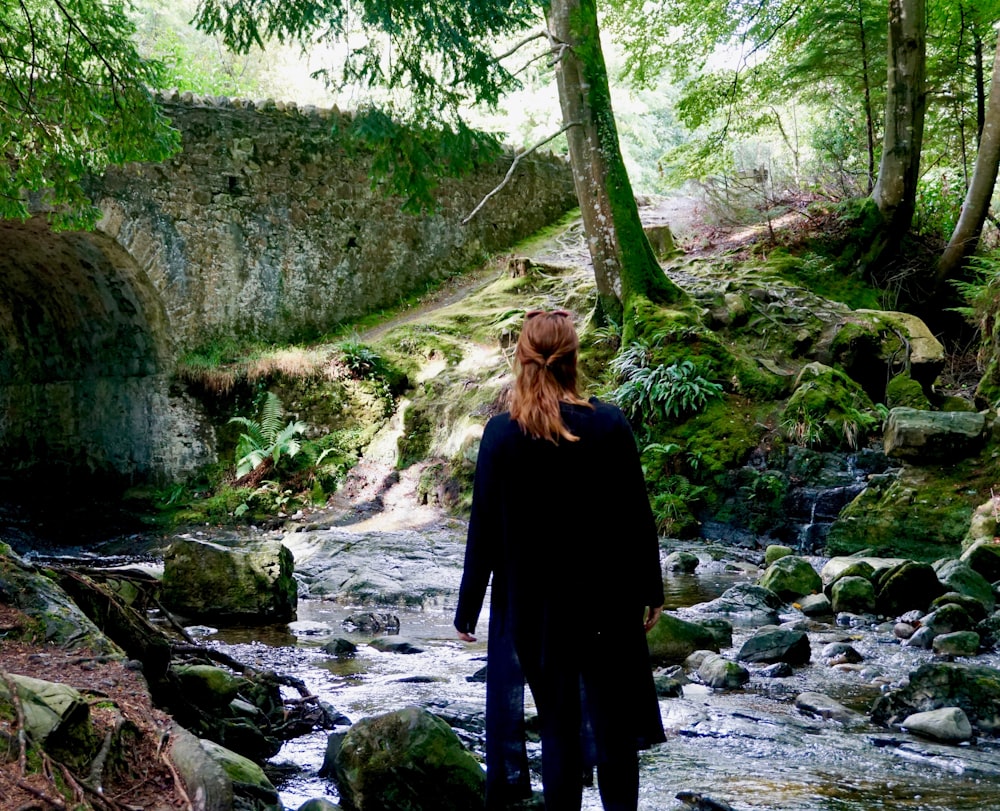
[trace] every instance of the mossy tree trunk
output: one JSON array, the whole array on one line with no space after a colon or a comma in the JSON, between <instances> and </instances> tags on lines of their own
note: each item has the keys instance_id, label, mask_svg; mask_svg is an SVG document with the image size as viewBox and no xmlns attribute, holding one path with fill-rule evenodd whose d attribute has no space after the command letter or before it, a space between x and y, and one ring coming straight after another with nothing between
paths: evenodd
<instances>
[{"instance_id":1,"label":"mossy tree trunk","mask_svg":"<svg viewBox=\"0 0 1000 811\"><path fill-rule=\"evenodd\" d=\"M956 275L975 251L979 243L1000 166L1000 35L994 61L991 86L980 136L976 162L958 222L937 267L937 279L938 285Z\"/></svg>"},{"instance_id":2,"label":"mossy tree trunk","mask_svg":"<svg viewBox=\"0 0 1000 811\"><path fill-rule=\"evenodd\" d=\"M547 8L547 21L557 59L557 79L575 186L596 278L600 315L620 323L625 304L632 295L644 296L655 302L668 304L686 300L686 294L665 276L643 231L632 189L621 154L611 103L607 72L601 47L595 0L551 0Z\"/></svg>"},{"instance_id":3,"label":"mossy tree trunk","mask_svg":"<svg viewBox=\"0 0 1000 811\"><path fill-rule=\"evenodd\" d=\"M926 13L925 0L889 0L889 19L887 96L883 150L877 181L872 196L884 220L877 262L883 264L894 256L910 227L914 213L926 107L925 73L926 69Z\"/></svg>"}]
</instances>

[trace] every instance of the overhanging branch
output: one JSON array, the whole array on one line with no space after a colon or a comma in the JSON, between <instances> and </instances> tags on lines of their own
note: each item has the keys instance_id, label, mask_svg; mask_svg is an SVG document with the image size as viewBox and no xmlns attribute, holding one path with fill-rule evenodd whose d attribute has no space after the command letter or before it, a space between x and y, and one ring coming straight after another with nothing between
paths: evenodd
<instances>
[{"instance_id":1,"label":"overhanging branch","mask_svg":"<svg viewBox=\"0 0 1000 811\"><path fill-rule=\"evenodd\" d=\"M575 126L579 126L583 122L575 121L565 125L558 131L536 144L515 156L503 180L480 201L470 214L461 221L461 225L467 225L492 197L500 191L510 182L517 167L521 160Z\"/></svg>"}]
</instances>

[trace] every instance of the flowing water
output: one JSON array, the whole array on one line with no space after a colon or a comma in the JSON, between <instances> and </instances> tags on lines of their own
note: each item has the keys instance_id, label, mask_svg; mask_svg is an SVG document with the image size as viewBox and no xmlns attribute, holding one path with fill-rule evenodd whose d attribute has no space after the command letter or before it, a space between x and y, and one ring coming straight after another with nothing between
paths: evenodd
<instances>
[{"instance_id":1,"label":"flowing water","mask_svg":"<svg viewBox=\"0 0 1000 811\"><path fill-rule=\"evenodd\" d=\"M669 741L641 755L641 810L662 811L686 807L675 797L680 790L695 791L730 803L735 809L797 811L1000 811L1000 742L986 740L963 746L938 746L895 730L873 727L863 720L853 726L803 715L794 706L794 697L805 690L825 693L863 714L881 691L932 657L928 653L898 646L887 633L860 627L847 631L865 661L854 668L828 668L818 654L826 640L844 636L845 628L812 631L813 662L786 679L755 676L743 690L716 692L695 684L686 685L683 697L660 701ZM367 645L372 636L346 632L342 621L360 609L316 600L302 600L297 623L277 629L200 629L203 639L250 663L275 668L302 677L310 689L353 720L417 704L444 716L475 751L481 752L485 684L469 680L485 663L485 632L474 645L464 645L454 637L449 603L421 610L391 609L400 619L401 636L423 650L413 654L380 653ZM326 732L288 742L271 764L284 804L292 809L313 796L336 800L335 785L317 776L326 747ZM667 577L668 608L678 609L713 598L748 576L707 561L698 574ZM323 643L335 637L349 638L360 646L355 657L339 660L322 652ZM584 810L600 811L596 789L585 790ZM751 631L736 628L731 656ZM1000 667L1000 656L977 657L978 662ZM538 745L530 743L529 752L537 767ZM798 613L782 619L803 619Z\"/></svg>"}]
</instances>

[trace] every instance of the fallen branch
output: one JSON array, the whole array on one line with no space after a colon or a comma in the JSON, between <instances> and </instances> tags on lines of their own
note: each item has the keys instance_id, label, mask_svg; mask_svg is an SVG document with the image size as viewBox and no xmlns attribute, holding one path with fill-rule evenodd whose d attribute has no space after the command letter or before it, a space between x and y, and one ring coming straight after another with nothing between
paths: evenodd
<instances>
[{"instance_id":1,"label":"fallen branch","mask_svg":"<svg viewBox=\"0 0 1000 811\"><path fill-rule=\"evenodd\" d=\"M467 225L484 206L487 202L508 184L521 160L576 125L577 127L582 123L574 121L565 125L558 131L547 138L515 156L502 182L487 194L466 218L461 221L461 225Z\"/></svg>"},{"instance_id":2,"label":"fallen branch","mask_svg":"<svg viewBox=\"0 0 1000 811\"><path fill-rule=\"evenodd\" d=\"M191 800L187 793L183 782L176 770L175 766L169 758L165 750L160 752L160 759L167 767L170 772L173 779L175 787L185 804L186 811L194 811Z\"/></svg>"}]
</instances>

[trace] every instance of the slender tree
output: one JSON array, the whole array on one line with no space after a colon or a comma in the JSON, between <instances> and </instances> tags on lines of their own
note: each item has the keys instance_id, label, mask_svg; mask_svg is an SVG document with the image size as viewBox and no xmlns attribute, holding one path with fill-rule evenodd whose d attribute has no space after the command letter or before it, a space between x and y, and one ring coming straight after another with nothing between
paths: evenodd
<instances>
[{"instance_id":1,"label":"slender tree","mask_svg":"<svg viewBox=\"0 0 1000 811\"><path fill-rule=\"evenodd\" d=\"M881 263L893 256L910 227L915 209L926 106L925 74L926 68L926 15L925 0L889 0L888 80L882 155L877 181L871 195L884 221L883 242L877 261Z\"/></svg>"},{"instance_id":2,"label":"slender tree","mask_svg":"<svg viewBox=\"0 0 1000 811\"><path fill-rule=\"evenodd\" d=\"M1000 165L1000 36L998 36L989 95L985 110L976 161L958 222L947 246L937 265L936 279L939 284L945 280L954 277L976 250L988 212Z\"/></svg>"}]
</instances>

